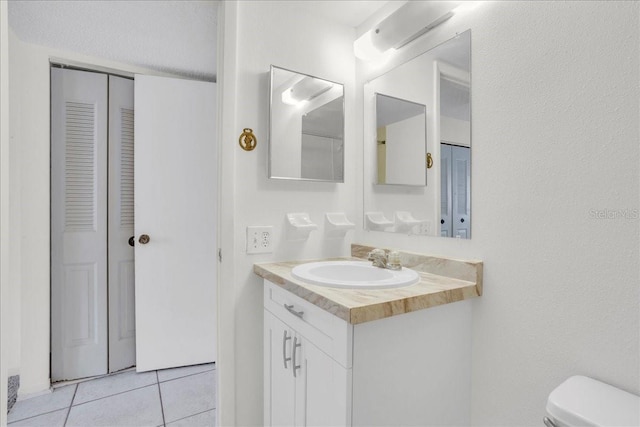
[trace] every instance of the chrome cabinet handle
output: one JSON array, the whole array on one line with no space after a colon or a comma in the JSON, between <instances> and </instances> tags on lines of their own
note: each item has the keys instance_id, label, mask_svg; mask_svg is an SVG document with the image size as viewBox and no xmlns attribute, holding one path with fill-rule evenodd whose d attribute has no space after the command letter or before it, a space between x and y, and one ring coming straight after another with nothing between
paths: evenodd
<instances>
[{"instance_id":1,"label":"chrome cabinet handle","mask_svg":"<svg viewBox=\"0 0 640 427\"><path fill-rule=\"evenodd\" d=\"M284 368L287 369L287 361L291 361L291 357L287 357L286 354L286 344L288 340L291 340L291 336L287 336L287 330L284 330L283 343L282 349L283 355Z\"/></svg>"},{"instance_id":2,"label":"chrome cabinet handle","mask_svg":"<svg viewBox=\"0 0 640 427\"><path fill-rule=\"evenodd\" d=\"M544 416L543 421L545 425L545 426L550 427L557 427L556 424L547 417L545 417Z\"/></svg>"},{"instance_id":3,"label":"chrome cabinet handle","mask_svg":"<svg viewBox=\"0 0 640 427\"><path fill-rule=\"evenodd\" d=\"M304 312L305 311L298 311L294 310L294 305L287 305L285 302L284 306L289 312L302 319Z\"/></svg>"},{"instance_id":4,"label":"chrome cabinet handle","mask_svg":"<svg viewBox=\"0 0 640 427\"><path fill-rule=\"evenodd\" d=\"M139 243L144 244L145 244L149 243L150 239L149 235L145 234L142 234L139 239Z\"/></svg>"},{"instance_id":5,"label":"chrome cabinet handle","mask_svg":"<svg viewBox=\"0 0 640 427\"><path fill-rule=\"evenodd\" d=\"M297 348L301 347L301 343L299 342L298 341L297 337L294 337L292 354L293 358L293 374L294 378L297 377L296 372L297 370L301 368L301 365L297 365L296 358L296 356Z\"/></svg>"}]
</instances>

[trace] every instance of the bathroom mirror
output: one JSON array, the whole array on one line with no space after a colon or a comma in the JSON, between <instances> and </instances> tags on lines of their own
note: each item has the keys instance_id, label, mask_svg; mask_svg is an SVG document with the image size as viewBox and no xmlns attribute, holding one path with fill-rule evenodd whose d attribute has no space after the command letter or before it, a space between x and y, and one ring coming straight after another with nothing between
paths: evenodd
<instances>
[{"instance_id":1,"label":"bathroom mirror","mask_svg":"<svg viewBox=\"0 0 640 427\"><path fill-rule=\"evenodd\" d=\"M364 227L369 230L421 235L463 238L471 238L471 116L470 105L471 83L471 30L466 31L368 81L364 86ZM401 110L412 111L404 118L417 121L399 131L408 148L410 139L412 151L396 155L391 146L388 121L389 110L403 118ZM404 177L398 178L394 171L398 171Z\"/></svg>"},{"instance_id":2,"label":"bathroom mirror","mask_svg":"<svg viewBox=\"0 0 640 427\"><path fill-rule=\"evenodd\" d=\"M377 173L377 184L426 186L426 105L382 94L376 92L375 97L376 121Z\"/></svg>"},{"instance_id":3,"label":"bathroom mirror","mask_svg":"<svg viewBox=\"0 0 640 427\"><path fill-rule=\"evenodd\" d=\"M280 179L318 181L344 182L344 90L342 84L277 67L271 65L270 78L270 121L269 144L269 178Z\"/></svg>"}]
</instances>

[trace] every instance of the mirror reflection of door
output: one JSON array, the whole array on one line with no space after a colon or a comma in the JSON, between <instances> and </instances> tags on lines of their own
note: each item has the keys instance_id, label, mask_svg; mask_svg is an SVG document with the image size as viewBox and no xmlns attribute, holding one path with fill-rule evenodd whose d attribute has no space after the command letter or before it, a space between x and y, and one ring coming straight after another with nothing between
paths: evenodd
<instances>
[{"instance_id":1,"label":"mirror reflection of door","mask_svg":"<svg viewBox=\"0 0 640 427\"><path fill-rule=\"evenodd\" d=\"M451 237L467 239L471 237L471 223L470 200L471 185L470 170L470 105L469 86L441 75L440 80L440 123L441 143L440 147L441 167L440 175L441 179L441 203L440 236L445 237Z\"/></svg>"},{"instance_id":2,"label":"mirror reflection of door","mask_svg":"<svg viewBox=\"0 0 640 427\"><path fill-rule=\"evenodd\" d=\"M466 239L470 238L471 217L470 212L470 147L465 147L448 144L443 142L441 148L441 237L453 237Z\"/></svg>"}]
</instances>

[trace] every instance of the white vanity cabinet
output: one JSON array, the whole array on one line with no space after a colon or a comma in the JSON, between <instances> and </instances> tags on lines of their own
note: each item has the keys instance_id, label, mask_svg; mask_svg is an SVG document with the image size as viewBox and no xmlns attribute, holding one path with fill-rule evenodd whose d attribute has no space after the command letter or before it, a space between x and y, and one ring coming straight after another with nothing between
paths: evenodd
<instances>
[{"instance_id":1,"label":"white vanity cabinet","mask_svg":"<svg viewBox=\"0 0 640 427\"><path fill-rule=\"evenodd\" d=\"M389 426L470 425L471 308L469 301L461 301L354 325L303 299L265 279L264 298L264 426Z\"/></svg>"},{"instance_id":2,"label":"white vanity cabinet","mask_svg":"<svg viewBox=\"0 0 640 427\"><path fill-rule=\"evenodd\" d=\"M265 288L264 333L264 391L265 395L264 426L337 426L350 424L350 414L347 410L351 371L335 359L346 361L345 349L338 350L336 344L346 344L347 323L280 288L267 282Z\"/></svg>"}]
</instances>

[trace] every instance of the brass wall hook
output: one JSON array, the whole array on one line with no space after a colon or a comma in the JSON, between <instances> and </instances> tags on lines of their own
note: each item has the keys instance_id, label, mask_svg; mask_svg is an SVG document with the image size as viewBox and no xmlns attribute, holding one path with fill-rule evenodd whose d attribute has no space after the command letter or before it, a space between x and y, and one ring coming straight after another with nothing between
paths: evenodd
<instances>
[{"instance_id":1,"label":"brass wall hook","mask_svg":"<svg viewBox=\"0 0 640 427\"><path fill-rule=\"evenodd\" d=\"M256 147L257 143L257 139L253 133L252 129L248 128L244 128L242 133L239 138L239 145L246 151L252 151Z\"/></svg>"},{"instance_id":2,"label":"brass wall hook","mask_svg":"<svg viewBox=\"0 0 640 427\"><path fill-rule=\"evenodd\" d=\"M431 153L427 153L426 158L427 167L428 169L432 168L433 164L433 159Z\"/></svg>"}]
</instances>

